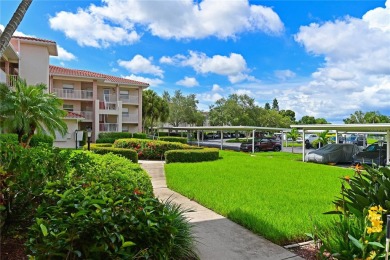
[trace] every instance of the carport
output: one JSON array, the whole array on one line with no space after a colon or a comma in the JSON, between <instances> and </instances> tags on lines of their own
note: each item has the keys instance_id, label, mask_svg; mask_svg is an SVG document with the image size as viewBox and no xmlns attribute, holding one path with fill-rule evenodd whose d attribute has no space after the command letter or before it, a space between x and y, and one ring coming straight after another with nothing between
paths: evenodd
<instances>
[{"instance_id":1,"label":"carport","mask_svg":"<svg viewBox=\"0 0 390 260\"><path fill-rule=\"evenodd\" d=\"M252 136L254 137L256 132L274 132L284 134L282 133L290 132L290 129L284 128L263 127L247 126L196 126L192 127L158 127L154 129L164 129L170 131L183 130L189 132L195 132L195 130L197 134L197 138L198 146L200 146L200 142L204 140L203 139L204 135L202 133L202 140L200 140L200 133L206 131L213 131L220 132L221 139L221 143L220 148L222 151L223 147L223 133L225 132L238 131L252 131ZM252 152L254 152L254 138L252 138Z\"/></svg>"},{"instance_id":2,"label":"carport","mask_svg":"<svg viewBox=\"0 0 390 260\"><path fill-rule=\"evenodd\" d=\"M303 157L303 161L305 161L305 134L311 131L322 131L331 130L335 131L336 135L336 143L338 143L338 134L359 133L376 133L386 135L387 151L386 153L387 157L387 165L390 164L390 123L384 123L380 124L325 124L303 125L291 125L291 128L295 128L303 130L303 140L302 145Z\"/></svg>"}]
</instances>

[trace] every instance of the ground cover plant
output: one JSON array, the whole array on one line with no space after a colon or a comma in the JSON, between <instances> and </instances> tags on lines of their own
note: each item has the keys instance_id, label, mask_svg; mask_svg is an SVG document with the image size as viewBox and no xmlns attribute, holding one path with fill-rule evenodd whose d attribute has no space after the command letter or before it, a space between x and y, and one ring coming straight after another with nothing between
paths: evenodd
<instances>
[{"instance_id":1,"label":"ground cover plant","mask_svg":"<svg viewBox=\"0 0 390 260\"><path fill-rule=\"evenodd\" d=\"M220 151L220 160L210 162L192 163L174 163L165 165L167 181L169 187L244 226L278 244L286 244L297 241L307 240L305 233L309 233L313 228L315 222L318 227L325 227L332 221L332 217L321 214L334 209L332 201L339 193L343 176L354 174L351 169L306 163L301 162L302 155L286 153L262 153L253 155L228 151Z\"/></svg>"}]
</instances>

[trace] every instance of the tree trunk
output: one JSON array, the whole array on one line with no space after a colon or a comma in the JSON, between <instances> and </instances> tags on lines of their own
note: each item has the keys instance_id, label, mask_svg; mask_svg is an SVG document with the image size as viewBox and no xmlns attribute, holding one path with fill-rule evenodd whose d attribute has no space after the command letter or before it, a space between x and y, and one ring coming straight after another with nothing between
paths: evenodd
<instances>
[{"instance_id":1,"label":"tree trunk","mask_svg":"<svg viewBox=\"0 0 390 260\"><path fill-rule=\"evenodd\" d=\"M32 0L22 0L14 14L9 22L6 26L3 33L1 34L0 39L0 58L3 54L3 53L8 46L12 36L21 22L27 10L32 2Z\"/></svg>"}]
</instances>

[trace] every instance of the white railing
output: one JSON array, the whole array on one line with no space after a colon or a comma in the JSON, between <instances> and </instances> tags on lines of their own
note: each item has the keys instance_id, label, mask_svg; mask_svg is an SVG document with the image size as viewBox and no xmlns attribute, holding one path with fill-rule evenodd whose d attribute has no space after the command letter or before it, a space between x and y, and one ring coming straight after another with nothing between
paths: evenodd
<instances>
[{"instance_id":1,"label":"white railing","mask_svg":"<svg viewBox=\"0 0 390 260\"><path fill-rule=\"evenodd\" d=\"M138 122L138 114L133 114L123 113L122 116L122 122L128 123L131 122Z\"/></svg>"},{"instance_id":2,"label":"white railing","mask_svg":"<svg viewBox=\"0 0 390 260\"><path fill-rule=\"evenodd\" d=\"M116 110L118 109L117 102L108 102L100 101L99 104L99 109L102 110L109 110L111 111Z\"/></svg>"},{"instance_id":3,"label":"white railing","mask_svg":"<svg viewBox=\"0 0 390 260\"><path fill-rule=\"evenodd\" d=\"M1 70L0 71L0 82L5 83L11 88L15 87L16 81L18 80L19 76L17 75L10 75L4 74L6 73Z\"/></svg>"},{"instance_id":4,"label":"white railing","mask_svg":"<svg viewBox=\"0 0 390 260\"><path fill-rule=\"evenodd\" d=\"M59 98L68 99L83 99L92 100L93 98L93 91L91 90L80 90L66 89L62 89L54 88L53 91Z\"/></svg>"},{"instance_id":5,"label":"white railing","mask_svg":"<svg viewBox=\"0 0 390 260\"><path fill-rule=\"evenodd\" d=\"M72 111L75 113L81 115L86 119L84 120L93 120L93 112L91 111Z\"/></svg>"},{"instance_id":6,"label":"white railing","mask_svg":"<svg viewBox=\"0 0 390 260\"><path fill-rule=\"evenodd\" d=\"M99 131L102 132L117 132L118 130L118 124L116 123L103 123L99 124Z\"/></svg>"},{"instance_id":7,"label":"white railing","mask_svg":"<svg viewBox=\"0 0 390 260\"><path fill-rule=\"evenodd\" d=\"M102 101L111 102L116 102L117 100L117 96L112 94L104 94L98 98Z\"/></svg>"},{"instance_id":8,"label":"white railing","mask_svg":"<svg viewBox=\"0 0 390 260\"><path fill-rule=\"evenodd\" d=\"M138 104L139 101L138 96L120 96L120 101L121 101L125 104Z\"/></svg>"}]
</instances>

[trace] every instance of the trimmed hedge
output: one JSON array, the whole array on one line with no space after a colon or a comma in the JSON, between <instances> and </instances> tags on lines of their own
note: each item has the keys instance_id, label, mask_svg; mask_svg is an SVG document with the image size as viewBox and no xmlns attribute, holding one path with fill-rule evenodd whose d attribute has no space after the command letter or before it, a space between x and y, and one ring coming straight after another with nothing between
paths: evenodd
<instances>
[{"instance_id":1,"label":"trimmed hedge","mask_svg":"<svg viewBox=\"0 0 390 260\"><path fill-rule=\"evenodd\" d=\"M135 163L138 163L138 155L136 151L132 149L122 148L117 148L113 147L113 145L109 143L104 143L106 144L90 144L90 150L97 154L101 154L101 155L105 154L112 153L116 155L120 155L130 160ZM85 145L84 147L83 145L83 150L87 150L87 145Z\"/></svg>"},{"instance_id":2,"label":"trimmed hedge","mask_svg":"<svg viewBox=\"0 0 390 260\"><path fill-rule=\"evenodd\" d=\"M159 139L160 141L173 142L177 142L185 144L187 144L187 138L183 137L179 137L165 136L160 136Z\"/></svg>"},{"instance_id":3,"label":"trimmed hedge","mask_svg":"<svg viewBox=\"0 0 390 260\"><path fill-rule=\"evenodd\" d=\"M150 140L136 139L130 138L132 139L120 139L116 140L113 146L117 148L123 148L134 149L138 154L138 159L156 159L163 160L165 152L170 150L191 149L198 149L189 145L176 142L169 142L154 140Z\"/></svg>"},{"instance_id":4,"label":"trimmed hedge","mask_svg":"<svg viewBox=\"0 0 390 260\"><path fill-rule=\"evenodd\" d=\"M120 132L109 132L105 133L100 133L98 137L99 137L96 141L96 143L113 143L116 141L114 140L125 138L130 138L147 139L147 135L143 133L138 133Z\"/></svg>"},{"instance_id":5,"label":"trimmed hedge","mask_svg":"<svg viewBox=\"0 0 390 260\"><path fill-rule=\"evenodd\" d=\"M168 163L181 162L194 162L211 161L218 160L219 158L219 150L214 148L204 148L206 149L198 150L199 149L193 150L172 150L165 152L165 160L168 165Z\"/></svg>"}]
</instances>

